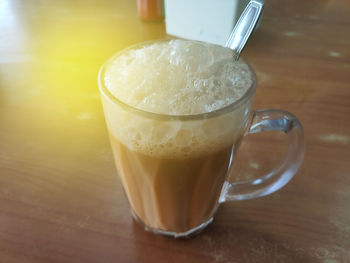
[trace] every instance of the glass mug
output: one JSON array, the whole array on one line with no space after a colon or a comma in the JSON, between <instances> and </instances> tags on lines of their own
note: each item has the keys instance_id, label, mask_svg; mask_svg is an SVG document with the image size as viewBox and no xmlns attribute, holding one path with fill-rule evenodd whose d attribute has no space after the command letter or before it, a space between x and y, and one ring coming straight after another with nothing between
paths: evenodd
<instances>
[{"instance_id":1,"label":"glass mug","mask_svg":"<svg viewBox=\"0 0 350 263\"><path fill-rule=\"evenodd\" d=\"M219 204L226 201L252 199L270 194L278 190L288 183L295 174L303 159L304 153L303 129L298 119L290 113L279 109L251 110L252 103L256 88L256 77L252 69L252 84L241 98L226 107L207 113L191 115L168 115L149 112L131 106L117 99L107 88L104 82L106 68L117 58L132 49L136 50L150 42L133 45L115 54L101 68L97 79L117 170L130 205L133 216L145 229L154 233L178 237L186 237L203 229L212 221ZM285 156L273 171L255 180L232 183L227 181L228 175L234 173L231 169L235 154L243 137L249 134L273 130L283 131L288 137L288 148ZM131 138L138 138L143 144L143 149L147 149L146 153L138 150L138 146L131 143Z\"/></svg>"}]
</instances>

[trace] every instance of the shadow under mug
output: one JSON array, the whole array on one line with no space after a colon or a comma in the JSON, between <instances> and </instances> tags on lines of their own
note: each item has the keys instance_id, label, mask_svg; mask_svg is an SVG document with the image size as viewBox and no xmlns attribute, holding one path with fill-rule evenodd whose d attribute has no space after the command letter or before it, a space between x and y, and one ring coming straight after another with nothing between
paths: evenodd
<instances>
[{"instance_id":1,"label":"shadow under mug","mask_svg":"<svg viewBox=\"0 0 350 263\"><path fill-rule=\"evenodd\" d=\"M280 189L290 181L300 166L304 155L304 146L303 129L298 119L288 112L279 109L251 110L252 103L256 88L256 76L251 68L253 79L252 84L247 91L240 99L225 107L208 113L189 115L166 115L144 111L128 105L114 97L106 87L104 81L106 68L121 55L130 50L140 48L154 41L134 45L115 54L103 65L99 73L98 82L105 116L117 170L130 205L134 218L143 225L146 230L156 233L177 237L185 237L200 231L212 221L219 204L227 201L251 199L267 195ZM236 152L243 137L255 133L272 130L283 131L288 138L288 148L284 157L274 170L254 180L233 183L228 181L228 175L233 173L232 164Z\"/></svg>"}]
</instances>

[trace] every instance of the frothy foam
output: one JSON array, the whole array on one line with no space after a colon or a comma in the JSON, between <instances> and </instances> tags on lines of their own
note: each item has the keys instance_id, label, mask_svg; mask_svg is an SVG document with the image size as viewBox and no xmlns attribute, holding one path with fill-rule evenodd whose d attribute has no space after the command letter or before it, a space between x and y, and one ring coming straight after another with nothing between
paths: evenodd
<instances>
[{"instance_id":1,"label":"frothy foam","mask_svg":"<svg viewBox=\"0 0 350 263\"><path fill-rule=\"evenodd\" d=\"M215 45L183 40L173 40L161 42L155 42L136 49L126 50L107 65L104 77L105 85L115 97L127 104L146 111L171 115L180 115L204 113L213 111L229 105L241 97L252 84L254 77L248 66L243 62L234 61L230 50ZM189 121L173 120L161 120L149 118L124 109L103 97L104 111L111 134L130 149L151 156L170 158L184 158L197 156L218 151L235 143L241 136L247 124L251 101L249 100L231 112L212 118Z\"/></svg>"},{"instance_id":2,"label":"frothy foam","mask_svg":"<svg viewBox=\"0 0 350 263\"><path fill-rule=\"evenodd\" d=\"M132 49L116 58L107 68L104 79L106 86L115 97L129 105L147 111L158 113L174 115L195 114L210 112L227 106L240 98L252 84L252 74L246 63L234 61L231 50L215 45L183 40L170 40L172 41L157 42L136 50Z\"/></svg>"}]
</instances>

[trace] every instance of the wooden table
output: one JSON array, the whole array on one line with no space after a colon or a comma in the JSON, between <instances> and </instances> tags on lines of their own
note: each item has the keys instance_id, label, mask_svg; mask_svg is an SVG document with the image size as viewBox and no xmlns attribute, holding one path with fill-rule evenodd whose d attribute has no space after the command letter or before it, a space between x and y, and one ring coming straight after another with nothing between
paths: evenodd
<instances>
[{"instance_id":1,"label":"wooden table","mask_svg":"<svg viewBox=\"0 0 350 263\"><path fill-rule=\"evenodd\" d=\"M98 68L113 53L136 42L165 36L165 23L143 23L138 20L135 0L47 1L1 0L0 5L0 263L85 262L295 262L350 263L350 10L350 2L346 0L267 1L261 26L248 43L243 55L257 71L259 82L254 108L283 108L295 114L305 127L306 153L304 163L293 180L279 192L257 200L226 203L220 207L214 222L198 236L187 240L176 240L147 233L131 218L128 205L114 167L96 82ZM250 177L274 166L283 151L283 136L272 135L247 136L242 147L238 171L243 168Z\"/></svg>"}]
</instances>

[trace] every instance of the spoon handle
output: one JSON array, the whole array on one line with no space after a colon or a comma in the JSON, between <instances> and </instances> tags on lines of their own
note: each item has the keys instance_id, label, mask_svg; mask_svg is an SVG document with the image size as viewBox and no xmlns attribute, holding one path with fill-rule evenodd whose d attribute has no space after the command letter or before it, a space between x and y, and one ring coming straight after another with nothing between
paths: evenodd
<instances>
[{"instance_id":1,"label":"spoon handle","mask_svg":"<svg viewBox=\"0 0 350 263\"><path fill-rule=\"evenodd\" d=\"M228 39L225 46L233 50L234 52L234 60L238 60L239 56L247 41L250 35L254 29L261 15L263 9L264 3L262 0L251 0L246 7L242 13L240 17Z\"/></svg>"}]
</instances>

